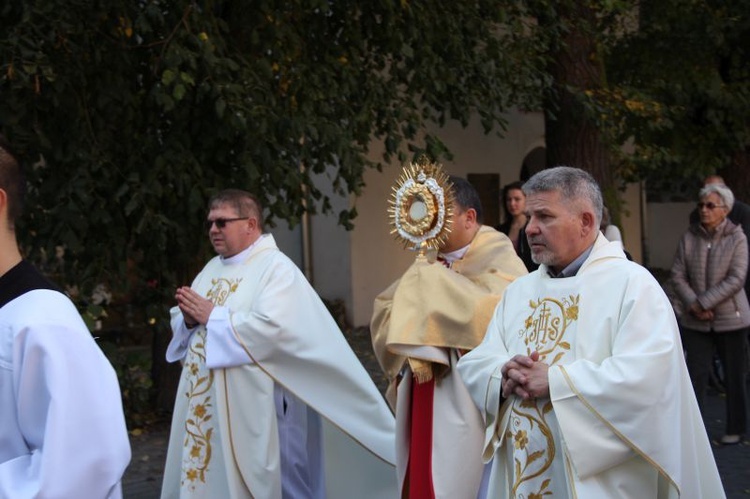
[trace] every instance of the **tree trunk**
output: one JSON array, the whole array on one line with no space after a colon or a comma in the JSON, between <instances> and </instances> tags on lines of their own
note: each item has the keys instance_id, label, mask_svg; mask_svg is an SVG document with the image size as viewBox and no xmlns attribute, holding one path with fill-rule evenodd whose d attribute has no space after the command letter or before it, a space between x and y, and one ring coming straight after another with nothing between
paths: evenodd
<instances>
[{"instance_id":1,"label":"tree trunk","mask_svg":"<svg viewBox=\"0 0 750 499\"><path fill-rule=\"evenodd\" d=\"M594 13L584 2L578 0L558 5L558 19L551 22L564 24L567 28L552 51L549 71L553 79L552 86L545 96L544 106L547 153L547 166L564 165L578 167L591 173L600 184L608 205L617 204L615 180L612 170L609 149L590 110L583 102L585 95L592 95L601 89L605 80L604 67L598 53L597 40L591 35L594 31L587 28L595 22ZM618 206L611 206L617 212ZM540 25L545 22L540 18Z\"/></svg>"}]
</instances>

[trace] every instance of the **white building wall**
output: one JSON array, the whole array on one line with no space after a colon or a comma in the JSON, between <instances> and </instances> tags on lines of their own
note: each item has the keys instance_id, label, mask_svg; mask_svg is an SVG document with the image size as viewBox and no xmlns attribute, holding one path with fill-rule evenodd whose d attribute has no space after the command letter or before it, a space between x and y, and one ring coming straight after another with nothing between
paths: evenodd
<instances>
[{"instance_id":1,"label":"white building wall","mask_svg":"<svg viewBox=\"0 0 750 499\"><path fill-rule=\"evenodd\" d=\"M331 178L326 174L314 176L315 185L330 198L333 210L331 215L320 214L309 217L311 270L309 274L314 288L324 300L343 300L348 314L347 320L351 321L352 300L351 245L351 233L338 224L338 212L348 208L350 202L348 196L334 195ZM299 224L292 230L286 222L280 222L279 226L270 230L277 242L280 249L295 262L300 269L305 273L303 231Z\"/></svg>"},{"instance_id":2,"label":"white building wall","mask_svg":"<svg viewBox=\"0 0 750 499\"><path fill-rule=\"evenodd\" d=\"M403 165L390 165L381 172L369 171L365 174L366 186L362 195L356 202L358 214L351 237L352 298L353 303L352 320L354 325L369 325L374 298L401 275L414 260L414 253L407 250L391 236L387 209L392 188L400 175ZM516 113L509 116L508 132L504 138L500 138L495 134L485 135L478 120L473 120L465 130L457 123L449 124L441 130L430 130L443 140L455 156L452 161L442 163L447 173L464 177L469 173L499 173L501 185L518 179L524 157L535 147L543 144L543 116L539 113Z\"/></svg>"},{"instance_id":3,"label":"white building wall","mask_svg":"<svg viewBox=\"0 0 750 499\"><path fill-rule=\"evenodd\" d=\"M645 222L645 232L647 236L645 243L647 250L646 263L651 268L670 269L679 241L689 225L689 214L696 204L692 203L648 203L647 218Z\"/></svg>"}]
</instances>

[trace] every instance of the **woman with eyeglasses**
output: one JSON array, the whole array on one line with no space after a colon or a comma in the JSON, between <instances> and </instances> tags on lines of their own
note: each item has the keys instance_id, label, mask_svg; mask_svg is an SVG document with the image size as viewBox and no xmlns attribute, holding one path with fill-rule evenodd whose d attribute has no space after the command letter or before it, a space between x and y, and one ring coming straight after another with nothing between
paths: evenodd
<instances>
[{"instance_id":1,"label":"woman with eyeglasses","mask_svg":"<svg viewBox=\"0 0 750 499\"><path fill-rule=\"evenodd\" d=\"M703 409L715 349L723 365L726 390L726 434L719 440L726 445L739 443L746 429L746 393L744 381L745 351L744 344L750 322L750 309L744 287L748 264L748 243L742 228L728 220L727 216L734 203L734 196L729 188L721 184L706 184L699 193L699 222L692 224L681 239L671 271L675 291L683 307L678 314L688 369L699 406Z\"/></svg>"}]
</instances>

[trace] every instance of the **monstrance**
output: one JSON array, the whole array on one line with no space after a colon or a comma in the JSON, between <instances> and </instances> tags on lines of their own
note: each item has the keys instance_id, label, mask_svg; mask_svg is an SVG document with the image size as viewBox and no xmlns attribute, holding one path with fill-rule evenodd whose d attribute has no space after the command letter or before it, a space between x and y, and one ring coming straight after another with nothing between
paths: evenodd
<instances>
[{"instance_id":1,"label":"monstrance","mask_svg":"<svg viewBox=\"0 0 750 499\"><path fill-rule=\"evenodd\" d=\"M416 163L412 163L404 168L394 187L390 201L389 214L393 228L391 232L408 248L418 251L418 258L425 258L425 254L428 249L436 249L446 240L451 229L453 202L452 184L440 164L423 159Z\"/></svg>"}]
</instances>

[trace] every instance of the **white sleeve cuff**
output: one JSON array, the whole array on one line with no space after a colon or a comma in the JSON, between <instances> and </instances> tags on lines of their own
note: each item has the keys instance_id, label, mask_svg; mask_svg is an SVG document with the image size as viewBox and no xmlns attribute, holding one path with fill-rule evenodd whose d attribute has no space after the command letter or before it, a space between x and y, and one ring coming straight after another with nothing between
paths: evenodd
<instances>
[{"instance_id":1,"label":"white sleeve cuff","mask_svg":"<svg viewBox=\"0 0 750 499\"><path fill-rule=\"evenodd\" d=\"M206 349L206 366L211 369L228 368L253 363L248 353L243 346L237 339L231 323L231 311L228 307L215 306L211 313L207 324Z\"/></svg>"},{"instance_id":2,"label":"white sleeve cuff","mask_svg":"<svg viewBox=\"0 0 750 499\"><path fill-rule=\"evenodd\" d=\"M185 324L184 320L180 314L179 318L174 318L172 324L173 336L167 348L166 355L166 360L169 362L175 362L183 359L186 355L191 336L199 328L188 329Z\"/></svg>"}]
</instances>

